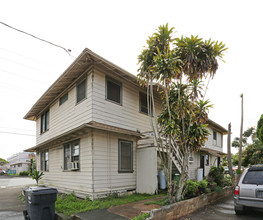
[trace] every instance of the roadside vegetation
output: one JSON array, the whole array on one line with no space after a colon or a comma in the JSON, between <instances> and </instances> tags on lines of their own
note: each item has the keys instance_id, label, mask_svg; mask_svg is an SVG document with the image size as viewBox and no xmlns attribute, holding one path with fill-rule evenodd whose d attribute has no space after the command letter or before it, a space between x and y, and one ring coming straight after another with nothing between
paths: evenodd
<instances>
[{"instance_id":1,"label":"roadside vegetation","mask_svg":"<svg viewBox=\"0 0 263 220\"><path fill-rule=\"evenodd\" d=\"M156 195L142 194L135 194L124 196L119 196L116 194L112 194L105 198L97 199L92 201L88 198L84 199L77 198L74 193L72 193L68 195L62 194L58 194L58 196L57 200L55 204L55 208L57 212L62 213L67 216L71 215L71 214L89 211L99 209L110 208L108 207L116 206L128 203L135 202L152 198L156 198L165 195L163 194Z\"/></svg>"}]
</instances>

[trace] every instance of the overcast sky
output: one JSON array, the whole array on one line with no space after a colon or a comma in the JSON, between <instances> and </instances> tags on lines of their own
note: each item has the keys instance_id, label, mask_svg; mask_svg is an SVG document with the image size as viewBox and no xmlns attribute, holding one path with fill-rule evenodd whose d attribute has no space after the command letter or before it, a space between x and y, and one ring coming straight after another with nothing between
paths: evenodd
<instances>
[{"instance_id":1,"label":"overcast sky","mask_svg":"<svg viewBox=\"0 0 263 220\"><path fill-rule=\"evenodd\" d=\"M87 1L64 1L47 1L1 1L0 14L0 21L53 43L72 50L71 57L62 49L51 45L16 31L0 24L0 141L0 158L6 158L14 154L35 145L35 122L24 120L23 117L38 99L86 47L103 57L135 75L137 74L137 57L146 43L146 39L161 25L168 23L170 27L175 27L177 37L195 35L207 39L223 41L229 49L225 57L226 63L220 63L219 69L216 75L209 85L207 96L214 105L210 112L209 117L227 129L228 122L232 122L232 138L239 136L241 112L241 101L240 94L244 92L244 130L251 126L255 126L260 116L263 112L261 96L263 78L262 69L263 34L262 29L263 20L262 5L260 0L239 1L211 1L194 0L190 1L165 0L159 1L123 1Z\"/></svg>"}]
</instances>

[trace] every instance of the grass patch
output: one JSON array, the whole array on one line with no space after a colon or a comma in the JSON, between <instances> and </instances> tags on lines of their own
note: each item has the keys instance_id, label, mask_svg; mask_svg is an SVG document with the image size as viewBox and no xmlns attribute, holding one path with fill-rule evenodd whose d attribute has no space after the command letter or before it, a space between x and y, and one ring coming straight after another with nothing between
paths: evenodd
<instances>
[{"instance_id":1,"label":"grass patch","mask_svg":"<svg viewBox=\"0 0 263 220\"><path fill-rule=\"evenodd\" d=\"M18 199L22 201L23 203L27 202L25 200L25 198L22 194L22 191L18 196Z\"/></svg>"},{"instance_id":2,"label":"grass patch","mask_svg":"<svg viewBox=\"0 0 263 220\"><path fill-rule=\"evenodd\" d=\"M144 220L149 217L150 217L150 213L142 213L144 214L140 214L140 215L133 218L130 220Z\"/></svg>"},{"instance_id":3,"label":"grass patch","mask_svg":"<svg viewBox=\"0 0 263 220\"><path fill-rule=\"evenodd\" d=\"M77 213L94 210L97 209L102 209L120 205L133 202L139 201L152 198L155 198L163 195L164 194L158 195L140 194L135 194L119 197L118 198L117 194L113 194L105 198L99 199L93 200L95 201L91 201L88 199L80 199L75 196L74 193L72 193L68 195L63 194L59 194L56 201L55 206L56 211L62 213L67 216L71 215L72 214Z\"/></svg>"}]
</instances>

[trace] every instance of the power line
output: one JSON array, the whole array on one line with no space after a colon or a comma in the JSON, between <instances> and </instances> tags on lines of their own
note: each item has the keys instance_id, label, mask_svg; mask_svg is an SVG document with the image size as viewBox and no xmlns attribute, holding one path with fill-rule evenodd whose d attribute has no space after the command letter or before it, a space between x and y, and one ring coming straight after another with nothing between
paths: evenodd
<instances>
[{"instance_id":1,"label":"power line","mask_svg":"<svg viewBox=\"0 0 263 220\"><path fill-rule=\"evenodd\" d=\"M0 133L9 134L17 135L30 136L34 136L35 138L35 135L25 134L21 133L9 132L0 131Z\"/></svg>"},{"instance_id":2,"label":"power line","mask_svg":"<svg viewBox=\"0 0 263 220\"><path fill-rule=\"evenodd\" d=\"M69 49L67 49L59 45L55 44L51 42L35 36L31 34L21 30L13 27L5 23L0 21L1 24L7 26L7 27L15 30L22 33L30 36L39 40L47 43L60 48L67 52L69 56L71 56L70 52L72 51Z\"/></svg>"},{"instance_id":3,"label":"power line","mask_svg":"<svg viewBox=\"0 0 263 220\"><path fill-rule=\"evenodd\" d=\"M24 129L16 128L8 127L4 127L0 126L0 129L11 129L15 130L28 131L34 132L35 130Z\"/></svg>"}]
</instances>

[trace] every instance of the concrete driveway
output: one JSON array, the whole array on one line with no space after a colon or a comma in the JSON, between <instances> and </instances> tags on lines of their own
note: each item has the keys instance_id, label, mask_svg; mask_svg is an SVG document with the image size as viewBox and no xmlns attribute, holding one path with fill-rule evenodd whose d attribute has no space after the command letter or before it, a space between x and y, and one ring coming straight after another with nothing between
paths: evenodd
<instances>
[{"instance_id":1,"label":"concrete driveway","mask_svg":"<svg viewBox=\"0 0 263 220\"><path fill-rule=\"evenodd\" d=\"M263 210L249 209L247 211L246 215L240 215L242 216L235 215L234 206L234 202L232 196L231 196L221 200L214 204L206 207L187 216L180 218L180 220L262 220L263 218Z\"/></svg>"},{"instance_id":2,"label":"concrete driveway","mask_svg":"<svg viewBox=\"0 0 263 220\"><path fill-rule=\"evenodd\" d=\"M23 210L27 209L26 208L25 205L22 201L18 199L18 196L27 185L35 185L35 181L34 181L30 178L25 177L1 176L0 177L0 220L22 220L24 219L23 214Z\"/></svg>"}]
</instances>

